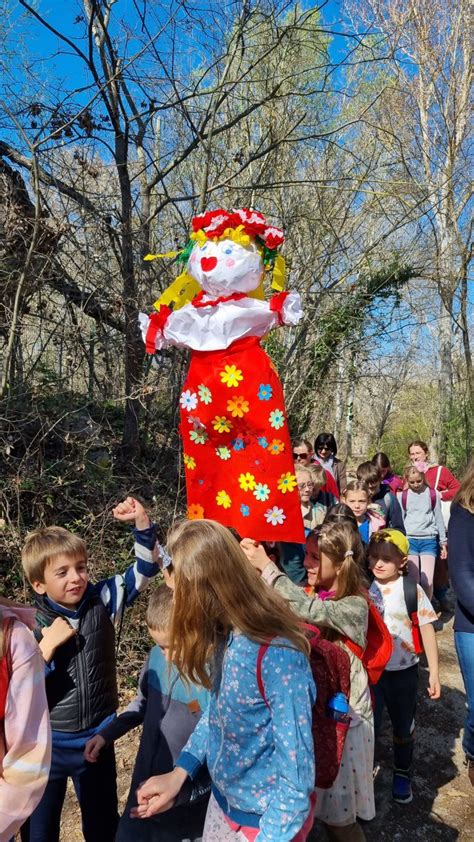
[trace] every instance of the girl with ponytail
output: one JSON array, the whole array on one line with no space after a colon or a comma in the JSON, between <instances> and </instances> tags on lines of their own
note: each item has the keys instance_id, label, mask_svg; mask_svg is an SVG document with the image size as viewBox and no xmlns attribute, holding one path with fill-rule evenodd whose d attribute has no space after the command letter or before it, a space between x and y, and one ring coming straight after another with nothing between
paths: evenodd
<instances>
[{"instance_id":1,"label":"girl with ponytail","mask_svg":"<svg viewBox=\"0 0 474 842\"><path fill-rule=\"evenodd\" d=\"M307 539L304 564L308 572L308 581L312 589L309 594L289 580L266 555L262 547L249 539L244 539L241 545L250 561L261 573L264 580L288 600L294 612L307 622L317 625L326 637L340 645L347 651L351 663L350 726L338 775L330 789L317 789L316 810L315 814L325 825L329 840L349 842L359 842L366 838L357 818L367 821L374 819L373 766L374 730L372 706L366 671L361 660L342 642L348 638L364 650L367 642L368 606L363 571L364 552L360 536L351 525L340 523L327 523L310 533Z\"/></svg>"}]
</instances>

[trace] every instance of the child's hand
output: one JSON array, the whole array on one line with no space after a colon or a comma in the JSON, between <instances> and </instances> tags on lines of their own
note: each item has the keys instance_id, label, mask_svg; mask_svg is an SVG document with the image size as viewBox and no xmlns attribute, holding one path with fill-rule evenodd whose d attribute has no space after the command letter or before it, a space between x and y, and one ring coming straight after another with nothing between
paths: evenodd
<instances>
[{"instance_id":1,"label":"child's hand","mask_svg":"<svg viewBox=\"0 0 474 842\"><path fill-rule=\"evenodd\" d=\"M428 694L432 700L439 699L441 694L441 688L439 678L437 674L429 673L429 685L427 689Z\"/></svg>"},{"instance_id":2,"label":"child's hand","mask_svg":"<svg viewBox=\"0 0 474 842\"><path fill-rule=\"evenodd\" d=\"M169 809L173 806L175 799L187 777L187 773L179 767L175 767L173 771L169 773L152 777L139 786L136 793L137 797L138 806L130 811L130 816L134 818L147 818Z\"/></svg>"},{"instance_id":3,"label":"child's hand","mask_svg":"<svg viewBox=\"0 0 474 842\"><path fill-rule=\"evenodd\" d=\"M267 555L262 545L255 541L249 538L245 538L239 543L242 549L250 563L258 570L262 572L264 569L271 561Z\"/></svg>"},{"instance_id":4,"label":"child's hand","mask_svg":"<svg viewBox=\"0 0 474 842\"><path fill-rule=\"evenodd\" d=\"M147 529L150 525L150 520L146 511L139 501L132 497L128 497L113 509L113 516L118 520L124 522L134 523L136 528L140 530Z\"/></svg>"},{"instance_id":5,"label":"child's hand","mask_svg":"<svg viewBox=\"0 0 474 842\"><path fill-rule=\"evenodd\" d=\"M39 645L45 661L50 661L54 654L57 648L76 635L76 630L62 617L57 617L50 626L42 628L42 639Z\"/></svg>"},{"instance_id":6,"label":"child's hand","mask_svg":"<svg viewBox=\"0 0 474 842\"><path fill-rule=\"evenodd\" d=\"M87 761L93 763L97 761L99 754L102 748L106 745L106 740L99 734L97 734L89 740L88 740L85 746L84 752L84 756Z\"/></svg>"},{"instance_id":7,"label":"child's hand","mask_svg":"<svg viewBox=\"0 0 474 842\"><path fill-rule=\"evenodd\" d=\"M446 560L448 556L448 551L447 544L442 544L440 548L440 559L442 560Z\"/></svg>"}]
</instances>

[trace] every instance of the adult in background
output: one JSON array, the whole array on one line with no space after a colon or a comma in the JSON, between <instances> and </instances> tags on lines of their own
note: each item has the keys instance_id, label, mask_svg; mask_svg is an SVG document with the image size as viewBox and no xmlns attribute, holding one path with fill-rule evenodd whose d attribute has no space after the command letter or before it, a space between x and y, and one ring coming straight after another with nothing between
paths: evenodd
<instances>
[{"instance_id":1,"label":"adult in background","mask_svg":"<svg viewBox=\"0 0 474 842\"><path fill-rule=\"evenodd\" d=\"M292 444L293 458L296 467L307 467L321 462L315 458L312 446L308 439L298 439ZM324 468L325 476L325 483L320 490L333 496L337 501L340 495L339 488L333 472Z\"/></svg>"},{"instance_id":2,"label":"adult in background","mask_svg":"<svg viewBox=\"0 0 474 842\"><path fill-rule=\"evenodd\" d=\"M403 489L404 485L403 479L399 476L393 473L389 458L384 452L377 452L372 458L372 462L379 470L381 477L382 483L387 486L392 493L395 494Z\"/></svg>"},{"instance_id":3,"label":"adult in background","mask_svg":"<svg viewBox=\"0 0 474 842\"><path fill-rule=\"evenodd\" d=\"M452 586L457 600L454 623L454 634L456 650L461 670L467 698L467 712L462 746L463 745L470 782L474 787L474 460L472 458L453 501L448 530L449 554L449 570Z\"/></svg>"},{"instance_id":4,"label":"adult in background","mask_svg":"<svg viewBox=\"0 0 474 842\"><path fill-rule=\"evenodd\" d=\"M296 467L297 465L307 467L312 463L314 455L312 445L308 439L301 438L294 441L292 445L293 459Z\"/></svg>"},{"instance_id":5,"label":"adult in background","mask_svg":"<svg viewBox=\"0 0 474 842\"><path fill-rule=\"evenodd\" d=\"M330 472L336 481L339 491L339 496L345 491L346 485L346 464L337 458L337 443L332 433L322 432L316 438L314 444L315 460L321 464L325 470Z\"/></svg>"},{"instance_id":6,"label":"adult in background","mask_svg":"<svg viewBox=\"0 0 474 842\"><path fill-rule=\"evenodd\" d=\"M449 522L451 502L460 488L460 483L448 468L430 460L428 444L421 440L414 440L408 446L408 453L410 460L419 470L425 474L425 480L428 486L439 492L441 499L441 504L444 522L447 528ZM447 562L437 557L434 580L434 596L438 602L441 611L449 611L451 606L447 597L449 586L449 578Z\"/></svg>"},{"instance_id":7,"label":"adult in background","mask_svg":"<svg viewBox=\"0 0 474 842\"><path fill-rule=\"evenodd\" d=\"M449 519L449 505L460 488L460 484L448 468L430 460L429 455L429 448L427 444L420 440L414 440L408 446L408 453L410 460L425 476L426 483L432 488L440 493L443 511L443 516L447 526Z\"/></svg>"}]
</instances>

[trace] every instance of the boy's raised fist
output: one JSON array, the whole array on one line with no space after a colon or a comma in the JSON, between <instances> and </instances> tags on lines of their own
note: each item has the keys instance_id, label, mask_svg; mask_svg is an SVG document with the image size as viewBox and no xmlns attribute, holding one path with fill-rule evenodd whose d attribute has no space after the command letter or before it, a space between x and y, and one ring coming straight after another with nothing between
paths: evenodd
<instances>
[{"instance_id":1,"label":"boy's raised fist","mask_svg":"<svg viewBox=\"0 0 474 842\"><path fill-rule=\"evenodd\" d=\"M136 528L140 530L148 528L150 525L150 520L145 509L139 501L132 497L128 497L113 509L113 517L122 522L134 523Z\"/></svg>"}]
</instances>

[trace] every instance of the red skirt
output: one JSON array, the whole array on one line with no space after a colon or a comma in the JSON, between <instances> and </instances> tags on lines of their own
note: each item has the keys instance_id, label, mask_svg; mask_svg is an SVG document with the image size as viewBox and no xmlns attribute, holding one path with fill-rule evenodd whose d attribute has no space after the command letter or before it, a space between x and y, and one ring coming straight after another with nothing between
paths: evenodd
<instances>
[{"instance_id":1,"label":"red skirt","mask_svg":"<svg viewBox=\"0 0 474 842\"><path fill-rule=\"evenodd\" d=\"M228 349L208 352L192 351L188 375L180 397L181 415L180 430L183 444L189 519L209 518L236 529L241 536L260 540L304 543L305 539L282 388L276 369L263 349L257 336L236 340Z\"/></svg>"}]
</instances>

